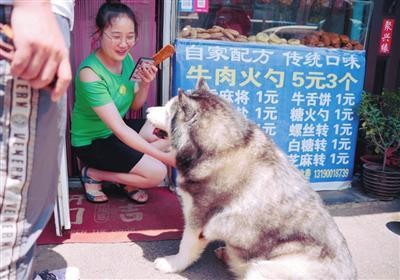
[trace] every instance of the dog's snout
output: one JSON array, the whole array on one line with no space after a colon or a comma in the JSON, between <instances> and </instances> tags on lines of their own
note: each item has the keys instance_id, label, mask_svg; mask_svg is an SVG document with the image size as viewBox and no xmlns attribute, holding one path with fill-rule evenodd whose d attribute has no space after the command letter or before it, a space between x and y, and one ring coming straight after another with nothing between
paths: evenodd
<instances>
[{"instance_id":1,"label":"dog's snout","mask_svg":"<svg viewBox=\"0 0 400 280\"><path fill-rule=\"evenodd\" d=\"M152 110L153 112L154 107L150 107L146 109L146 114L150 114L151 112Z\"/></svg>"},{"instance_id":2,"label":"dog's snout","mask_svg":"<svg viewBox=\"0 0 400 280\"><path fill-rule=\"evenodd\" d=\"M161 106L154 106L156 107L151 107L147 108L146 113L147 120L155 127L167 131L167 127L166 123L167 123L165 107Z\"/></svg>"}]
</instances>

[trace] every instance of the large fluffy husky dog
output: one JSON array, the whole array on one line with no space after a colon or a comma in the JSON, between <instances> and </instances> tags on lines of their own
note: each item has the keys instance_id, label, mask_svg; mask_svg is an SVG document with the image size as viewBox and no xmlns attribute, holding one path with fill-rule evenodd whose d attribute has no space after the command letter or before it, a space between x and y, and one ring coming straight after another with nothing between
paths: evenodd
<instances>
[{"instance_id":1,"label":"large fluffy husky dog","mask_svg":"<svg viewBox=\"0 0 400 280\"><path fill-rule=\"evenodd\" d=\"M165 272L177 272L185 269L198 259L208 243L215 240L225 241L226 247L218 252L228 264L237 277L251 279L356 279L356 270L344 238L329 213L325 210L317 193L311 189L302 175L289 161L283 152L254 124L248 121L227 102L219 97L209 92L202 78L193 94L187 95L181 91L163 107L149 108L147 117L156 127L166 130L176 151L178 192L181 197L185 222L185 226L178 254L156 259L155 264L158 269Z\"/></svg>"}]
</instances>

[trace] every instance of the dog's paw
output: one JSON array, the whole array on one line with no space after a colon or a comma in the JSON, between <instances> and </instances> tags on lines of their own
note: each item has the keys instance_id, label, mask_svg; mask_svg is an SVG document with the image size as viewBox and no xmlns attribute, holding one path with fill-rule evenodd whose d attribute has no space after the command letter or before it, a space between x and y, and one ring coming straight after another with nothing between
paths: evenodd
<instances>
[{"instance_id":1,"label":"dog's paw","mask_svg":"<svg viewBox=\"0 0 400 280\"><path fill-rule=\"evenodd\" d=\"M158 258L154 261L155 267L160 271L167 273L171 273L178 272L184 269L185 268L179 260L179 256L178 258L177 255L172 255L170 256L169 256Z\"/></svg>"}]
</instances>

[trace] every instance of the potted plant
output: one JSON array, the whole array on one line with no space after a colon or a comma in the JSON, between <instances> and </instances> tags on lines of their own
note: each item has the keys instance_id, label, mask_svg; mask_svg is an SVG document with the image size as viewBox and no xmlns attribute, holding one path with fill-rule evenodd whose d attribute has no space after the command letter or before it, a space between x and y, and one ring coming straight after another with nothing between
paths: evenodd
<instances>
[{"instance_id":1,"label":"potted plant","mask_svg":"<svg viewBox=\"0 0 400 280\"><path fill-rule=\"evenodd\" d=\"M368 93L363 93L359 110L360 122L360 136L364 138L372 149L374 156L369 155L362 158L363 163L362 177L363 187L366 192L380 199L385 200L393 199L400 194L400 167L399 163L400 137L400 90L396 91L388 91L384 90L381 94L376 95Z\"/></svg>"}]
</instances>

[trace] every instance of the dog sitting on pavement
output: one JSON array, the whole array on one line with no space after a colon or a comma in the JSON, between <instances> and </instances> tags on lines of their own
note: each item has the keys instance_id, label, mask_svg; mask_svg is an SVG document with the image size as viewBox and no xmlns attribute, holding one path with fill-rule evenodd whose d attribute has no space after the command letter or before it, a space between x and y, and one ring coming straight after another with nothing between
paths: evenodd
<instances>
[{"instance_id":1,"label":"dog sitting on pavement","mask_svg":"<svg viewBox=\"0 0 400 280\"><path fill-rule=\"evenodd\" d=\"M171 273L184 270L198 259L209 242L217 240L225 242L225 247L217 250L217 255L226 261L234 274L241 279L357 279L356 270L345 240L331 216L324 207L320 198L300 172L270 138L255 124L249 121L226 101L214 94L210 93L204 80L200 79L196 90L187 96L182 90L163 107L150 107L146 118L158 128L165 130L168 134L173 148L176 152L178 193L181 198L185 224L178 254L155 259L156 269Z\"/></svg>"}]
</instances>

